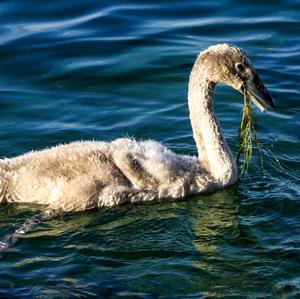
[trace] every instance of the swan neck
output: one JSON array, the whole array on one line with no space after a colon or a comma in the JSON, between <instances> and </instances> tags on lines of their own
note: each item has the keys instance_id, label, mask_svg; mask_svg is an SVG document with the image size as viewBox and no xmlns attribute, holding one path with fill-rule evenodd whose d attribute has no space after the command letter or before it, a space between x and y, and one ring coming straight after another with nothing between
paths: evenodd
<instances>
[{"instance_id":1,"label":"swan neck","mask_svg":"<svg viewBox=\"0 0 300 299\"><path fill-rule=\"evenodd\" d=\"M237 178L237 168L235 160L232 155L228 145L224 137L223 137L220 125L215 115L213 107L213 95L216 83L210 80L206 74L196 62L190 76L188 98L191 123L193 131L193 136L197 146L199 158L201 162L208 172L220 183L224 186L234 183Z\"/></svg>"}]
</instances>

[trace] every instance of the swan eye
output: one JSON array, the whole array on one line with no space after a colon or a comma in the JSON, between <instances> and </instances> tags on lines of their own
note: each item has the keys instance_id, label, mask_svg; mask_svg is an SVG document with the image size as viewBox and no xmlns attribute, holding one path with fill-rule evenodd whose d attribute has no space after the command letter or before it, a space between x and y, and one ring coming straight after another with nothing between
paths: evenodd
<instances>
[{"instance_id":1,"label":"swan eye","mask_svg":"<svg viewBox=\"0 0 300 299\"><path fill-rule=\"evenodd\" d=\"M243 72L245 69L243 65L244 64L239 63L235 65L237 66L236 67L239 71Z\"/></svg>"}]
</instances>

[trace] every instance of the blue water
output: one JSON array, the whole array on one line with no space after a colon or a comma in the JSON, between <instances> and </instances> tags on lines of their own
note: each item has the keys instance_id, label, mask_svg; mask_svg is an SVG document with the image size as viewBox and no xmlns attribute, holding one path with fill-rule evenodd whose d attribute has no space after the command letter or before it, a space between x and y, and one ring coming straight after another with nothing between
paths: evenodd
<instances>
[{"instance_id":1,"label":"blue water","mask_svg":"<svg viewBox=\"0 0 300 299\"><path fill-rule=\"evenodd\" d=\"M299 105L300 79L300 4L298 0L276 1L79 1L14 1L0 2L0 157L11 157L28 151L80 139L110 140L127 135L143 139L155 139L179 153L196 154L187 109L187 81L194 59L199 51L214 43L229 42L244 48L248 53L262 80L276 101L277 109L264 114L257 111L259 139L279 158L284 170L280 169L268 151L264 152L264 173L260 166L259 154L255 151L248 175L232 187L209 196L201 196L183 201L119 207L66 215L41 224L20 239L0 263L0 297L9 298L240 298L300 298L300 189L299 185L300 137ZM232 151L236 153L237 141L236 136L241 116L242 96L228 87L218 86L215 97L216 111ZM0 210L0 237L15 230L27 219L40 211L40 206L24 205L1 205Z\"/></svg>"}]
</instances>

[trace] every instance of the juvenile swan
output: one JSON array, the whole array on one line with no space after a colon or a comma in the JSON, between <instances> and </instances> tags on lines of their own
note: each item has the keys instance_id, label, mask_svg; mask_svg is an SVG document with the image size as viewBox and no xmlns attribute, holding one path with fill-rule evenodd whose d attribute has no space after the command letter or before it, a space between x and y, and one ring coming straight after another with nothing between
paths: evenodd
<instances>
[{"instance_id":1,"label":"juvenile swan","mask_svg":"<svg viewBox=\"0 0 300 299\"><path fill-rule=\"evenodd\" d=\"M225 83L241 92L245 90L261 110L265 110L268 105L274 107L274 102L251 65L244 51L237 47L226 44L219 44L208 48L199 55L193 67L189 80L188 101L193 134L198 150L199 156L195 157L175 154L162 145L154 141L143 141L139 142L131 139L118 139L112 142L76 142L22 155L14 158L0 160L0 202L36 203L46 205L47 209L65 211L80 211L96 207L111 206L127 203L133 203L166 198L177 198L204 192L216 191L236 182L237 178L237 167L226 141L222 135L219 123L215 116L213 109L213 92L217 82Z\"/></svg>"}]
</instances>

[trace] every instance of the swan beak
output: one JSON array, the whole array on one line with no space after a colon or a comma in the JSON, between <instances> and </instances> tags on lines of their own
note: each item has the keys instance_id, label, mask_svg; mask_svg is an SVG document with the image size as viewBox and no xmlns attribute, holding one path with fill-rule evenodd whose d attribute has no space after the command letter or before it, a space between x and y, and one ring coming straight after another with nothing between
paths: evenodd
<instances>
[{"instance_id":1,"label":"swan beak","mask_svg":"<svg viewBox=\"0 0 300 299\"><path fill-rule=\"evenodd\" d=\"M257 107L263 112L267 111L268 106L270 106L275 109L275 102L261 81L257 74L254 74L253 78L249 79L246 84L247 93L250 98Z\"/></svg>"}]
</instances>

